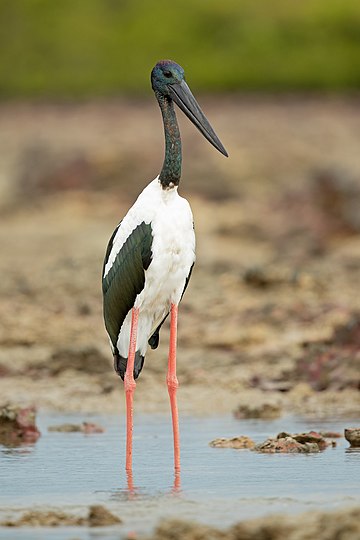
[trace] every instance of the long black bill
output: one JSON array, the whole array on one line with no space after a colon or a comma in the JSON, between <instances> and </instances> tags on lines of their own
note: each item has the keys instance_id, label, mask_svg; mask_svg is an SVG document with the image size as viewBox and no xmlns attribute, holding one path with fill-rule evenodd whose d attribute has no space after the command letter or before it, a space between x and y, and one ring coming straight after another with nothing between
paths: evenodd
<instances>
[{"instance_id":1,"label":"long black bill","mask_svg":"<svg viewBox=\"0 0 360 540\"><path fill-rule=\"evenodd\" d=\"M173 100L205 137L211 144L225 156L228 157L228 153L217 136L201 109L186 82L184 80L179 84L175 84L169 85L170 93Z\"/></svg>"}]
</instances>

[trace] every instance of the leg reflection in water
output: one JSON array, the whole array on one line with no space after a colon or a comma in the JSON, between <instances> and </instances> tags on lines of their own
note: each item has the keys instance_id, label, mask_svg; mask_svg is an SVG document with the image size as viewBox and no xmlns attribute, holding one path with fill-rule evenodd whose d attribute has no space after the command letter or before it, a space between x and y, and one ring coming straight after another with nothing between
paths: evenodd
<instances>
[{"instance_id":1,"label":"leg reflection in water","mask_svg":"<svg viewBox=\"0 0 360 540\"><path fill-rule=\"evenodd\" d=\"M134 484L134 480L132 470L126 471L127 483L127 489L128 499L132 499L136 498L139 494L139 490ZM175 468L174 473L174 477L173 484L171 490L171 495L179 494L181 491L181 480L180 471Z\"/></svg>"}]
</instances>

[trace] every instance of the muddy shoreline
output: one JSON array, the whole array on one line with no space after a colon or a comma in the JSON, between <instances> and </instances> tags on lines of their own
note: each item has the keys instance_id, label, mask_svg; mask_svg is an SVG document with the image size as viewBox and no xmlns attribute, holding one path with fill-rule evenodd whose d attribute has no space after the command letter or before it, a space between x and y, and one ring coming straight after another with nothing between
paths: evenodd
<instances>
[{"instance_id":1,"label":"muddy shoreline","mask_svg":"<svg viewBox=\"0 0 360 540\"><path fill-rule=\"evenodd\" d=\"M194 214L197 238L197 260L191 281L180 308L178 368L180 413L195 415L233 415L234 411L275 411L280 419L291 413L309 419L351 418L357 426L360 408L360 297L357 293L360 267L360 163L358 157L360 114L358 99L312 97L287 99L223 97L218 100L204 98L203 105L229 151L230 160L220 160L189 125L181 125L184 142L184 171L180 192L189 199ZM17 104L0 105L0 276L0 401L35 406L39 412L124 413L125 407L122 384L113 371L112 360L102 321L100 279L103 255L110 234L145 183L155 177L162 160L162 135L159 116L153 102L116 102L79 105ZM165 378L169 329L165 326L158 349L148 353L135 395L136 413L164 413L169 409ZM205 537L226 538L251 537L264 526L273 539L300 528L302 518L278 518L233 528L227 532L207 531ZM152 538L167 539L172 528L185 538L199 538L206 533L183 523L160 528ZM339 514L339 521L355 535L358 513L349 510ZM319 514L309 519L317 538L323 538L318 528L325 518Z\"/></svg>"}]
</instances>

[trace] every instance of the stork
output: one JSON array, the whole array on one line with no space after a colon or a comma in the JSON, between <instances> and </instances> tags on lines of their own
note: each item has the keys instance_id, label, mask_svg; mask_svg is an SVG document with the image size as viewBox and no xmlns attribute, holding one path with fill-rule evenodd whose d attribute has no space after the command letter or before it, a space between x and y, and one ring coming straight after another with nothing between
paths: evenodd
<instances>
[{"instance_id":1,"label":"stork","mask_svg":"<svg viewBox=\"0 0 360 540\"><path fill-rule=\"evenodd\" d=\"M162 60L156 64L151 73L151 84L161 110L165 136L165 157L161 173L146 186L128 212L116 228L110 239L105 256L102 275L103 307L105 325L109 338L114 360L114 369L123 380L126 399L126 471L132 471L133 397L137 379L142 369L148 345L153 349L158 348L160 328L170 312L170 338L167 374L166 378L171 408L173 431L175 471L180 470L180 452L178 414L176 396L178 385L176 373L176 351L178 306L187 287L195 260L195 238L192 213L188 202L178 194L182 163L181 140L174 107L174 101L212 145L227 157L227 152L207 120L185 81L183 67L170 60Z\"/></svg>"}]
</instances>

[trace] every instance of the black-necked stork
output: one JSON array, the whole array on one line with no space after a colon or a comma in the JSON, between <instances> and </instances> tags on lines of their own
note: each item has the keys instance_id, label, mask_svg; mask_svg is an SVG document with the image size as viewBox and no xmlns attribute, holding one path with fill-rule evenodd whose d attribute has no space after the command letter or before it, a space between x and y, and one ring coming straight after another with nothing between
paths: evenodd
<instances>
[{"instance_id":1,"label":"black-necked stork","mask_svg":"<svg viewBox=\"0 0 360 540\"><path fill-rule=\"evenodd\" d=\"M133 397L136 384L135 380L141 372L148 344L153 350L158 346L160 328L170 312L170 341L168 361L167 382L172 414L175 470L180 470L179 434L176 392L178 385L176 374L176 353L178 305L187 286L195 260L195 239L192 214L188 201L178 195L182 159L180 134L174 108L174 101L213 146L226 156L227 152L204 115L185 81L183 68L173 61L163 60L156 64L151 73L151 83L162 113L165 136L165 158L161 172L143 191L115 230L108 244L103 269L102 282L104 319L114 358L114 368L124 381L127 416L126 470L131 471L132 463Z\"/></svg>"}]
</instances>

